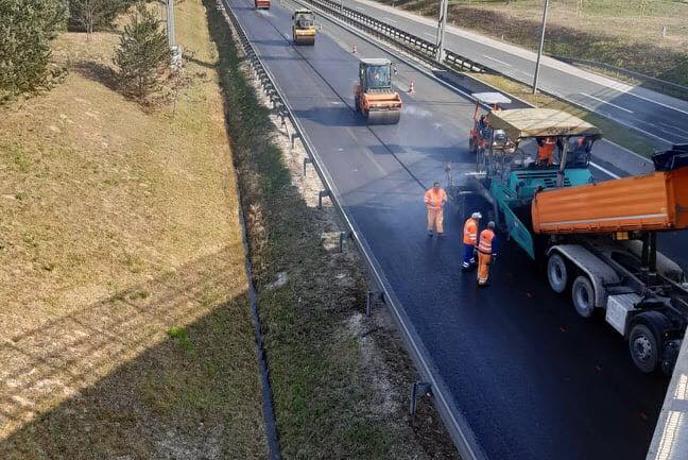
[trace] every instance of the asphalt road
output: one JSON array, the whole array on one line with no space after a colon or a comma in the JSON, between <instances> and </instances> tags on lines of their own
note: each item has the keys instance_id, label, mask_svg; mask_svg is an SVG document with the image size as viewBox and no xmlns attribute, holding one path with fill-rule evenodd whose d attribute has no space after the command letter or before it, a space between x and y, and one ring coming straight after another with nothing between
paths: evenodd
<instances>
[{"instance_id":1,"label":"asphalt road","mask_svg":"<svg viewBox=\"0 0 688 460\"><path fill-rule=\"evenodd\" d=\"M544 91L580 105L634 129L645 135L651 143L659 148L666 148L666 143L688 143L688 101L681 100L640 87L633 87L583 70L556 60L545 57L542 62L539 78L539 85ZM535 64L535 53L453 27L448 27L446 37L446 48L523 83L532 84ZM437 20L424 18L371 1L346 0L343 5L378 19L407 32L434 43L437 25Z\"/></svg>"},{"instance_id":2,"label":"asphalt road","mask_svg":"<svg viewBox=\"0 0 688 460\"><path fill-rule=\"evenodd\" d=\"M450 206L446 215L447 237L440 240L425 235L422 193L435 179L443 179L445 163L452 162L457 176L472 169L473 161L466 148L473 103L402 63L398 63L398 89L405 90L412 79L416 83L416 95L401 94L405 105L399 125L369 127L354 113L352 89L357 76L358 57L350 52L352 42L357 44L359 56L380 57L386 54L326 21L314 47L294 47L290 45L291 13L275 2L269 11L254 11L249 0L228 0L257 50L290 103L335 184L341 205L357 226L429 354L438 375L447 386L486 454L493 459L641 459L647 450L668 382L662 378L640 374L632 365L623 340L600 319L588 321L578 317L567 300L552 293L522 251L507 242L494 269L492 287L478 290L473 274L459 273L460 237L464 211ZM670 249L682 243L669 239ZM482 205L469 203L468 212Z\"/></svg>"}]
</instances>

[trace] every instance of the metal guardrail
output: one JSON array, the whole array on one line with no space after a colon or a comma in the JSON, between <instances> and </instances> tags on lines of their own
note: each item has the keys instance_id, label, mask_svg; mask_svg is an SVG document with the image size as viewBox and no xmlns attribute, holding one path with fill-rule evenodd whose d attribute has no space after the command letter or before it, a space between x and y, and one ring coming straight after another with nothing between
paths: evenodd
<instances>
[{"instance_id":1,"label":"metal guardrail","mask_svg":"<svg viewBox=\"0 0 688 460\"><path fill-rule=\"evenodd\" d=\"M423 59L435 63L435 57L437 49L435 44L426 40L389 25L377 19L350 8L343 6L340 2L331 0L302 0L336 15L340 19L365 31L378 38L393 42L397 45ZM478 64L450 50L445 50L444 65L459 71L486 72L486 67Z\"/></svg>"},{"instance_id":2,"label":"metal guardrail","mask_svg":"<svg viewBox=\"0 0 688 460\"><path fill-rule=\"evenodd\" d=\"M409 352L420 375L430 386L434 403L463 460L482 460L486 458L479 446L466 422L455 405L445 384L436 374L436 370L430 363L429 355L388 284L367 243L360 233L357 226L349 216L340 203L339 194L331 177L323 165L315 149L278 86L275 79L261 60L238 19L227 0L222 0L222 4L236 32L247 59L260 82L261 86L271 102L275 111L286 128L290 122L295 131L289 133L293 144L294 137L300 138L306 152L329 196L336 210L350 232L351 237L359 249L370 275L382 293L382 299L389 306Z\"/></svg>"}]
</instances>

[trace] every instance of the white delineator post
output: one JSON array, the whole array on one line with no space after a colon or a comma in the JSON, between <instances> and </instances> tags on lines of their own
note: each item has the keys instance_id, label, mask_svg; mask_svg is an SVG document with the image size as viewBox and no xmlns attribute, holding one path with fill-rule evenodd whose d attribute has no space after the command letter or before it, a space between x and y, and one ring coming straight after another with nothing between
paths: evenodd
<instances>
[{"instance_id":1,"label":"white delineator post","mask_svg":"<svg viewBox=\"0 0 688 460\"><path fill-rule=\"evenodd\" d=\"M544 44L546 29L546 24L547 16L548 12L549 0L545 0L544 9L542 19L540 42L538 52L534 74L532 93L535 94L537 93L537 89L539 72L541 57L543 52Z\"/></svg>"}]
</instances>

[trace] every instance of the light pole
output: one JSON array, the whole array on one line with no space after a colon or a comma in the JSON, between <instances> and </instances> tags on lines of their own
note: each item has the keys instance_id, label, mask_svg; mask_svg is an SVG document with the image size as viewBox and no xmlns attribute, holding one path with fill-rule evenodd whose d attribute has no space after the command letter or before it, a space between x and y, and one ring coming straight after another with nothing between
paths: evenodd
<instances>
[{"instance_id":1,"label":"light pole","mask_svg":"<svg viewBox=\"0 0 688 460\"><path fill-rule=\"evenodd\" d=\"M171 56L171 67L175 69L181 67L181 49L176 45L175 30L174 3L175 0L167 0L167 7L166 11L167 15L167 32L168 44Z\"/></svg>"},{"instance_id":2,"label":"light pole","mask_svg":"<svg viewBox=\"0 0 688 460\"><path fill-rule=\"evenodd\" d=\"M538 78L539 74L539 70L541 58L543 52L544 44L546 29L546 24L547 16L548 12L549 0L545 0L544 9L542 19L541 34L540 41L536 63L533 84L532 93L535 94L537 93Z\"/></svg>"},{"instance_id":3,"label":"light pole","mask_svg":"<svg viewBox=\"0 0 688 460\"><path fill-rule=\"evenodd\" d=\"M446 24L447 18L448 4L448 0L440 0L440 8L439 13L437 34L436 41L436 55L435 57L437 62L442 63L444 56L444 44Z\"/></svg>"},{"instance_id":4,"label":"light pole","mask_svg":"<svg viewBox=\"0 0 688 460\"><path fill-rule=\"evenodd\" d=\"M174 0L167 0L167 7L166 11L167 15L166 17L167 21L167 31L168 45L171 51L175 50L176 44L175 38L174 21Z\"/></svg>"}]
</instances>

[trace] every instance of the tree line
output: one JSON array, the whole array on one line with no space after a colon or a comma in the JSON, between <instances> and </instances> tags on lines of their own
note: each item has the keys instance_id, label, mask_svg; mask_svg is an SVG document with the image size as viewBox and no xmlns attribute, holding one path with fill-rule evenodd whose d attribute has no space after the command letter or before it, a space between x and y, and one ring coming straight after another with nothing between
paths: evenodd
<instances>
[{"instance_id":1,"label":"tree line","mask_svg":"<svg viewBox=\"0 0 688 460\"><path fill-rule=\"evenodd\" d=\"M153 83L155 71L169 58L164 34L161 30L160 20L147 9L142 0L0 0L0 102L47 86L54 75L50 67L51 51L50 42L59 32L67 30L84 32L90 35L94 31L110 29L116 17L127 10L135 3L139 4L133 15L131 24L126 27L114 62L120 69L124 90L142 98Z\"/></svg>"}]
</instances>

